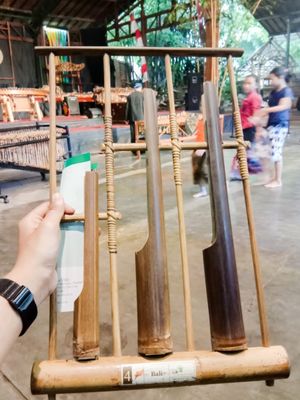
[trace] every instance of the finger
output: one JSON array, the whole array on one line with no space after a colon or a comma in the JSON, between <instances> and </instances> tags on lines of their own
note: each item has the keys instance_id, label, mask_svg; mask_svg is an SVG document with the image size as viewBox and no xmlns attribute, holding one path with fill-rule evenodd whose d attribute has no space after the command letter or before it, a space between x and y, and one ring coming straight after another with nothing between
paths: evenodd
<instances>
[{"instance_id":1,"label":"finger","mask_svg":"<svg viewBox=\"0 0 300 400\"><path fill-rule=\"evenodd\" d=\"M65 206L63 198L59 193L55 193L53 196L52 201L50 204L49 208L45 216L44 221L47 224L53 224L54 226L59 225L60 221L64 214L65 210Z\"/></svg>"},{"instance_id":2,"label":"finger","mask_svg":"<svg viewBox=\"0 0 300 400\"><path fill-rule=\"evenodd\" d=\"M65 214L71 215L74 214L75 210L74 208L69 205L65 203L65 212L64 210Z\"/></svg>"}]
</instances>

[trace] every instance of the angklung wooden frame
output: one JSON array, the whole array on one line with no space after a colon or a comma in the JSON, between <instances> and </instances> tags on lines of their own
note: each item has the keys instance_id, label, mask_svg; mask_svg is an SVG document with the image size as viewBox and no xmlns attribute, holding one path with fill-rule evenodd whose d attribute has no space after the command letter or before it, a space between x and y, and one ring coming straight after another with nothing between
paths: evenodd
<instances>
[{"instance_id":1,"label":"angklung wooden frame","mask_svg":"<svg viewBox=\"0 0 300 400\"><path fill-rule=\"evenodd\" d=\"M243 138L233 66L233 57L240 57L244 51L240 49L199 48L168 48L74 47L36 47L38 55L49 56L50 120L50 200L56 189L56 136L55 56L77 54L93 56L103 55L105 91L105 144L107 208L106 213L94 212L95 218L108 220L108 244L110 268L110 284L112 311L113 353L110 357L95 356L92 360L81 362L77 357L71 360L59 360L56 355L57 343L57 321L56 294L51 295L50 310L49 360L35 362L32 371L31 389L33 394L48 394L50 399L55 399L56 394L63 393L135 389L151 387L159 387L261 380L265 380L270 384L276 379L288 377L290 367L287 353L282 346L270 346L269 335L260 266L255 230L246 155L246 144ZM117 249L116 223L120 216L115 207L114 172L114 152L146 149L144 144L114 144L112 135L110 58L112 55L153 56L165 57L165 62L169 100L171 144L159 144L161 150L172 151L173 164L177 203L185 311L186 352L175 352L168 356L152 358L135 355L131 356L122 356L121 348L118 292ZM236 140L223 144L223 148L237 148L243 185L256 287L262 340L262 347L257 347L230 354L210 351L199 351L195 349L192 315L190 283L183 204L181 167L180 163L181 151L186 149L207 148L207 143L180 143L178 136L174 99L171 65L171 56L184 57L227 57L233 102L233 111ZM143 368L155 377L156 371L165 371L167 378L163 381L156 378L134 383L128 380L127 372ZM185 377L177 380L172 373L180 364L185 370ZM85 220L84 215L70 217L72 221Z\"/></svg>"}]
</instances>

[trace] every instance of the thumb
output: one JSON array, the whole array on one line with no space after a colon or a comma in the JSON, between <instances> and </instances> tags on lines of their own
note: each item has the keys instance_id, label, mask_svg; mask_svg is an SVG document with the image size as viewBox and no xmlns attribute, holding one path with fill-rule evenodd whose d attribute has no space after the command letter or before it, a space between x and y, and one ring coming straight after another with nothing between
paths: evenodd
<instances>
[{"instance_id":1,"label":"thumb","mask_svg":"<svg viewBox=\"0 0 300 400\"><path fill-rule=\"evenodd\" d=\"M49 208L45 216L44 221L47 222L54 224L59 224L61 219L63 216L65 211L65 207L63 198L59 193L55 193L52 198Z\"/></svg>"}]
</instances>

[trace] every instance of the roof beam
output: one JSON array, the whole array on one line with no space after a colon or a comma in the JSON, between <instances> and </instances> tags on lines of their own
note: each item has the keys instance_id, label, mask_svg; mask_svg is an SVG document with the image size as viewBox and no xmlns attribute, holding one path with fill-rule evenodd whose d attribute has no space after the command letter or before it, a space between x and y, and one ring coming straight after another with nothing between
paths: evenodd
<instances>
[{"instance_id":1,"label":"roof beam","mask_svg":"<svg viewBox=\"0 0 300 400\"><path fill-rule=\"evenodd\" d=\"M32 19L30 25L31 28L36 35L38 34L39 30L43 24L44 21L47 16L52 13L59 2L59 0L41 0L36 8L33 10L32 15Z\"/></svg>"}]
</instances>

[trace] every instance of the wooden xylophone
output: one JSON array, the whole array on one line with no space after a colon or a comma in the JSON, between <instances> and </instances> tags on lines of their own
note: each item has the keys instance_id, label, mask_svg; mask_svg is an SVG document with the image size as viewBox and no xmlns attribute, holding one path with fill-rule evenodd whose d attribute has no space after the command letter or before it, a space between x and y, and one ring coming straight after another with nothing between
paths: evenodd
<instances>
[{"instance_id":1,"label":"wooden xylophone","mask_svg":"<svg viewBox=\"0 0 300 400\"><path fill-rule=\"evenodd\" d=\"M45 173L49 172L49 135L50 137L49 125L43 125L38 124L30 126L5 129L0 130L0 167L7 168L20 169L40 172L44 178ZM60 172L63 167L64 160L71 155L71 148L68 127L56 127L57 150L56 157L56 161L57 171Z\"/></svg>"}]
</instances>

